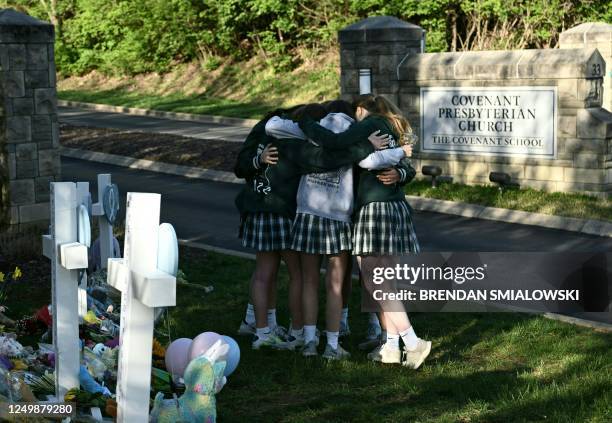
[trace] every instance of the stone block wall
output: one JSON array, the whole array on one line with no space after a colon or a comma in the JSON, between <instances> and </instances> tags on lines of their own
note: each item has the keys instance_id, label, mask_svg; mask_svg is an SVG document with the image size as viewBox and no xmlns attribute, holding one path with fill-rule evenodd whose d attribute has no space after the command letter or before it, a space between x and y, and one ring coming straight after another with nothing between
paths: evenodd
<instances>
[{"instance_id":1,"label":"stone block wall","mask_svg":"<svg viewBox=\"0 0 612 423\"><path fill-rule=\"evenodd\" d=\"M49 184L60 177L59 130L57 115L56 82L54 55L54 29L52 25L9 9L0 10L0 106L2 127L0 131L0 161L2 165L0 180L2 187L0 191L0 227L10 225L12 229L39 224L46 224L49 218Z\"/></svg>"},{"instance_id":2,"label":"stone block wall","mask_svg":"<svg viewBox=\"0 0 612 423\"><path fill-rule=\"evenodd\" d=\"M581 48L585 49L592 48L597 48L606 63L606 69L603 82L603 96L602 107L612 112L612 24L606 23L583 23L560 34L559 47L562 49L572 49ZM589 70L591 74L604 73L603 69L599 69L595 67Z\"/></svg>"},{"instance_id":3,"label":"stone block wall","mask_svg":"<svg viewBox=\"0 0 612 423\"><path fill-rule=\"evenodd\" d=\"M371 70L371 91L375 94L384 94L396 102L399 85L396 76L397 67L405 57L411 54L420 53L424 45L425 31L420 27L389 16L378 16L365 19L349 26L339 31L341 78L340 84L342 98L349 100L360 93L359 86L359 69L367 69Z\"/></svg>"}]
</instances>

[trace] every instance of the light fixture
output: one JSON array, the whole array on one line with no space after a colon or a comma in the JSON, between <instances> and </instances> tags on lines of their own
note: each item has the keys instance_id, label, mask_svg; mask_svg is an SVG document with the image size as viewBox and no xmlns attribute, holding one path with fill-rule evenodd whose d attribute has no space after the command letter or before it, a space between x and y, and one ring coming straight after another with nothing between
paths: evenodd
<instances>
[{"instance_id":1,"label":"light fixture","mask_svg":"<svg viewBox=\"0 0 612 423\"><path fill-rule=\"evenodd\" d=\"M359 94L367 94L371 93L371 69L367 68L363 69L359 69Z\"/></svg>"},{"instance_id":2,"label":"light fixture","mask_svg":"<svg viewBox=\"0 0 612 423\"><path fill-rule=\"evenodd\" d=\"M498 184L500 191L510 188L518 188L521 186L517 183L512 181L511 177L509 174L502 172L490 172L489 177L489 181Z\"/></svg>"},{"instance_id":3,"label":"light fixture","mask_svg":"<svg viewBox=\"0 0 612 423\"><path fill-rule=\"evenodd\" d=\"M442 171L441 167L437 166L432 166L428 165L430 166L423 166L421 170L423 175L430 176L432 177L432 188L436 188L437 186L436 178L441 175Z\"/></svg>"}]
</instances>

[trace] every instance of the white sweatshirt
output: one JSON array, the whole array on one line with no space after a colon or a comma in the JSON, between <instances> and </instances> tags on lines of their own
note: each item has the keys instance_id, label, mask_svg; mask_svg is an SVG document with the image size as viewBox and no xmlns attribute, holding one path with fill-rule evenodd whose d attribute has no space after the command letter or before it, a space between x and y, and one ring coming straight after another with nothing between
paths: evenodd
<instances>
[{"instance_id":1,"label":"white sweatshirt","mask_svg":"<svg viewBox=\"0 0 612 423\"><path fill-rule=\"evenodd\" d=\"M347 166L329 172L304 175L300 181L297 197L297 212L309 214L331 219L350 223L353 206L353 166ZM375 151L358 163L360 167L371 170L395 166L405 155L404 151L400 148ZM306 140L306 136L295 122L275 116L266 123L265 130L267 134L276 138L296 138ZM354 120L345 114L341 113L330 113L318 123L324 127L336 133L344 132L350 127Z\"/></svg>"}]
</instances>

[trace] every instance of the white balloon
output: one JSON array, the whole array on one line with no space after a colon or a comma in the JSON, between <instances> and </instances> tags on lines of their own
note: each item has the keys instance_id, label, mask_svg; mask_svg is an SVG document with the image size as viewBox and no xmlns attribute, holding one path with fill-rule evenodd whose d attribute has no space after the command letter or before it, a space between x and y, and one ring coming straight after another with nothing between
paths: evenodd
<instances>
[{"instance_id":1,"label":"white balloon","mask_svg":"<svg viewBox=\"0 0 612 423\"><path fill-rule=\"evenodd\" d=\"M88 249L91 245L91 228L88 210L86 205L80 204L78 211L78 242L82 244L87 246Z\"/></svg>"},{"instance_id":2,"label":"white balloon","mask_svg":"<svg viewBox=\"0 0 612 423\"><path fill-rule=\"evenodd\" d=\"M167 223L163 223L159 226L158 247L157 268L162 271L172 275L176 277L178 270L179 255L178 248L178 242L175 230L171 224Z\"/></svg>"}]
</instances>

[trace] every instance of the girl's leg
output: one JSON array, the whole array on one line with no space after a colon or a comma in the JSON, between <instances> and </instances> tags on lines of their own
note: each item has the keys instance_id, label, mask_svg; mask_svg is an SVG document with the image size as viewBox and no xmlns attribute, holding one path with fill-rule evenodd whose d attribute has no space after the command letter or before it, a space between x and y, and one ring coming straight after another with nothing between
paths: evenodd
<instances>
[{"instance_id":1,"label":"girl's leg","mask_svg":"<svg viewBox=\"0 0 612 423\"><path fill-rule=\"evenodd\" d=\"M337 254L329 256L326 277L326 288L327 292L326 309L326 328L328 332L336 333L339 332L343 301L343 288L347 266L350 256L347 251L343 251Z\"/></svg>"},{"instance_id":2,"label":"girl's leg","mask_svg":"<svg viewBox=\"0 0 612 423\"><path fill-rule=\"evenodd\" d=\"M303 314L305 343L315 340L315 336L318 312L318 291L320 279L320 274L321 256L316 254L301 253L300 256L302 272L303 292Z\"/></svg>"},{"instance_id":3,"label":"girl's leg","mask_svg":"<svg viewBox=\"0 0 612 423\"><path fill-rule=\"evenodd\" d=\"M350 333L348 322L348 315L350 298L352 291L352 256L348 255L347 266L346 264L344 280L342 287L342 303L341 326L341 331L345 331L347 335Z\"/></svg>"},{"instance_id":4,"label":"girl's leg","mask_svg":"<svg viewBox=\"0 0 612 423\"><path fill-rule=\"evenodd\" d=\"M239 334L250 334L252 330L248 327L255 327L256 323L252 296L253 286L256 275L256 271L254 271L249 282L249 301L246 310L244 320L239 330ZM267 305L268 309L268 316L271 317L271 314L275 314L277 295L277 271L270 278L271 283L269 285ZM276 325L269 323L275 323L267 320L271 328ZM276 268L278 271L278 264Z\"/></svg>"},{"instance_id":5,"label":"girl's leg","mask_svg":"<svg viewBox=\"0 0 612 423\"><path fill-rule=\"evenodd\" d=\"M378 318L377 314L374 312L368 312L368 326L365 340L358 345L359 349L364 350L369 350L375 347L380 346L381 338L381 323ZM360 284L363 284L361 271L362 257L360 256L355 256L356 261L360 272ZM381 340L384 342L384 339Z\"/></svg>"},{"instance_id":6,"label":"girl's leg","mask_svg":"<svg viewBox=\"0 0 612 423\"><path fill-rule=\"evenodd\" d=\"M256 266L251 287L251 296L255 311L256 329L268 329L268 301L270 292L270 288L277 273L280 261L280 256L278 252L272 251L270 252L257 252L256 257Z\"/></svg>"},{"instance_id":7,"label":"girl's leg","mask_svg":"<svg viewBox=\"0 0 612 423\"><path fill-rule=\"evenodd\" d=\"M275 269L276 269L275 273L271 276L268 293L267 310L268 308L268 324L271 329L275 328L277 326L276 317L277 293L277 288L278 272L280 265L280 259L281 255L279 253L278 263Z\"/></svg>"},{"instance_id":8,"label":"girl's leg","mask_svg":"<svg viewBox=\"0 0 612 423\"><path fill-rule=\"evenodd\" d=\"M289 288L289 306L291 318L291 329L301 330L304 324L303 319L302 303L303 287L299 252L291 250L285 250L281 252L282 260L286 263L288 270L290 279Z\"/></svg>"}]
</instances>

